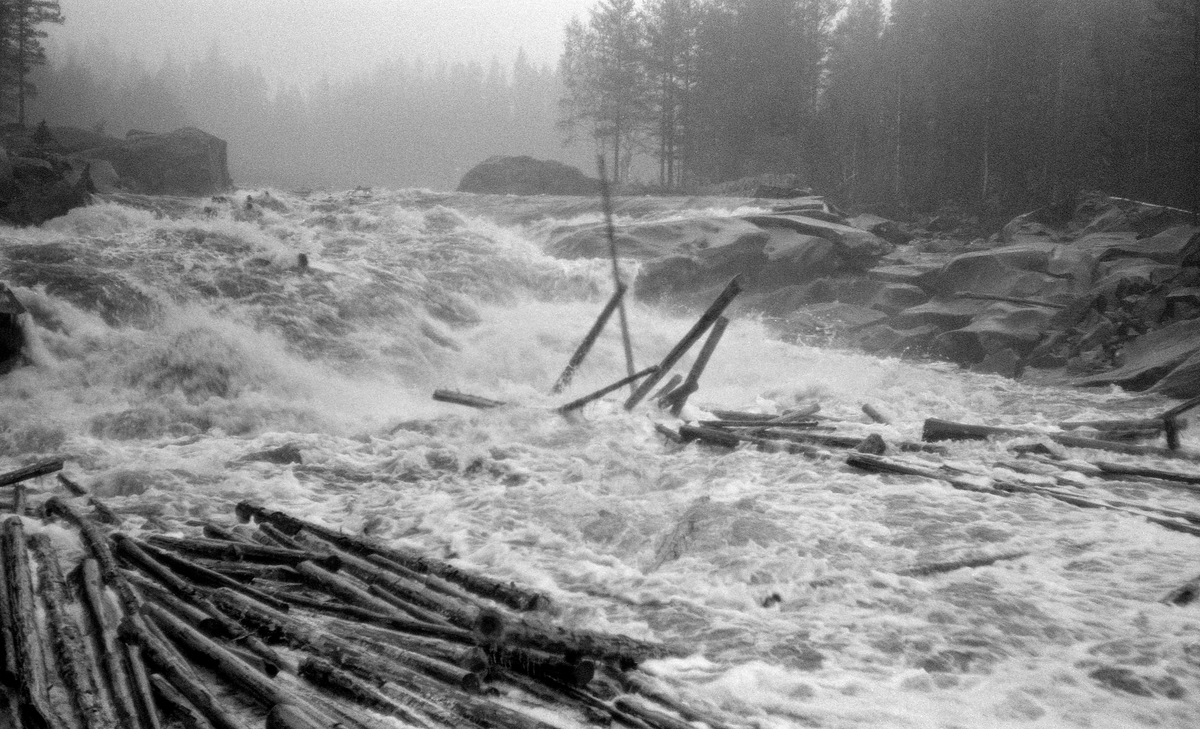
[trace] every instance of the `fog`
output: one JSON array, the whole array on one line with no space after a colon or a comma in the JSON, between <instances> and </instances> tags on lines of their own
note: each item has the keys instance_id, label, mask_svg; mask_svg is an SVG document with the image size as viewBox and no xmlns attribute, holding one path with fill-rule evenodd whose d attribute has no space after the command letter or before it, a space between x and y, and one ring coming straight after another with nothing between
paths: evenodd
<instances>
[{"instance_id":1,"label":"fog","mask_svg":"<svg viewBox=\"0 0 1200 729\"><path fill-rule=\"evenodd\" d=\"M563 26L574 15L585 16L591 0L319 0L61 0L67 23L51 30L50 49L66 49L104 38L119 55L133 54L155 66L169 56L180 62L205 52L216 42L229 59L259 66L269 79L304 84L326 75L336 78L398 58L423 58L431 62L476 60L486 64L494 57L510 61L522 47L534 64L554 64L561 52Z\"/></svg>"}]
</instances>

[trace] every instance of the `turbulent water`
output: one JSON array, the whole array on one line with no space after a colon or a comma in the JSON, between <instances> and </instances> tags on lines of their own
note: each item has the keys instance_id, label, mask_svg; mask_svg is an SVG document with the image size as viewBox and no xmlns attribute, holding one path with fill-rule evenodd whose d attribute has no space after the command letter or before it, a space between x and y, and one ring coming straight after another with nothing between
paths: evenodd
<instances>
[{"instance_id":1,"label":"turbulent water","mask_svg":"<svg viewBox=\"0 0 1200 729\"><path fill-rule=\"evenodd\" d=\"M242 200L110 200L0 239L2 277L27 307L31 365L0 378L0 471L58 454L68 458L66 471L128 516L130 528L193 531L198 520L232 521L232 504L247 498L335 526L418 547L551 594L563 622L685 644L694 654L645 666L688 695L764 727L1200 726L1200 611L1163 605L1159 598L1200 571L1197 538L1161 528L1129 513L1083 509L1031 494L1004 498L955 490L935 481L855 473L833 452L822 458L670 445L653 426L671 418L645 405L629 415L614 398L565 420L552 407L618 379L625 370L619 337L610 327L563 396L545 394L612 290L608 262L555 260L541 251L555 233L599 220L594 203L359 190L339 195L270 193L248 209ZM814 400L853 433L880 432L887 440L918 439L924 417L1046 427L1062 419L1149 414L1167 404L1111 391L1079 392L966 373L956 369L773 340L762 322L740 317L732 323L702 382L692 417L711 407L774 413ZM638 365L656 362L689 327L695 314L634 306L629 314ZM1199 512L1196 495L1146 484L1083 479L1082 493ZM638 201L621 205L624 219L731 214L732 206L704 200ZM1008 454L998 445L954 445L952 460L987 477ZM486 413L430 400L434 388L456 389L514 403ZM1010 559L923 577L904 574L923 565L988 556ZM244 457L288 443L301 449L303 464L281 465ZM892 415L892 426L868 425L863 402Z\"/></svg>"}]
</instances>

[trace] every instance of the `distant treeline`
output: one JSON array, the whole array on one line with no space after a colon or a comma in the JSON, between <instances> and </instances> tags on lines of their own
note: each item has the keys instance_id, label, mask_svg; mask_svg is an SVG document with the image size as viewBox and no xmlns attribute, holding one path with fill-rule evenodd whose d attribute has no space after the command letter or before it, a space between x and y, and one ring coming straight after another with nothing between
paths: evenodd
<instances>
[{"instance_id":1,"label":"distant treeline","mask_svg":"<svg viewBox=\"0 0 1200 729\"><path fill-rule=\"evenodd\" d=\"M570 23L559 71L566 90L562 110L564 127L593 137L625 165L637 154L655 158L663 187L684 188L765 172L795 173L846 206L893 211L929 211L949 203L997 215L1068 198L1082 187L1184 207L1195 205L1200 164L1200 33L1195 0L805 0L598 0L588 18Z\"/></svg>"},{"instance_id":2,"label":"distant treeline","mask_svg":"<svg viewBox=\"0 0 1200 729\"><path fill-rule=\"evenodd\" d=\"M46 119L51 126L76 126L122 137L130 128L162 133L183 126L196 126L228 141L232 176L238 184L339 189L367 186L454 188L465 171L491 155L524 154L594 167L593 148L565 149L555 123L561 89L554 69L534 66L522 51L512 64L392 62L348 79L320 81L308 87L272 85L258 67L230 63L215 45L204 57L190 62L168 61L156 70L96 43L84 49L73 49L32 73L38 94L28 102L30 122Z\"/></svg>"}]
</instances>

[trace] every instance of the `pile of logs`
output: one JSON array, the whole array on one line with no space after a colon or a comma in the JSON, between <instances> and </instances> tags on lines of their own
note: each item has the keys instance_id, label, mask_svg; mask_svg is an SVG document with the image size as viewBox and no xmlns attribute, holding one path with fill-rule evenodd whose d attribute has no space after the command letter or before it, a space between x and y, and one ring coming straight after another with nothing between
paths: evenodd
<instances>
[{"instance_id":1,"label":"pile of logs","mask_svg":"<svg viewBox=\"0 0 1200 729\"><path fill-rule=\"evenodd\" d=\"M371 729L394 726L512 729L549 729L535 714L549 709L582 723L621 724L639 729L687 729L700 721L715 729L736 726L717 709L684 702L672 688L636 667L646 659L685 654L680 648L623 636L554 625L547 596L416 552L353 536L245 501L236 506L241 524L204 523L202 535L129 534L104 524L104 505L91 498L97 516L85 513L84 495L53 494L31 510L19 481L63 467L59 462L13 475L15 513L0 521L0 725L24 729L155 729L176 724L195 729L243 729L262 724L271 729ZM60 522L61 528L26 527L37 519ZM85 493L76 483L59 477L72 494Z\"/></svg>"}]
</instances>

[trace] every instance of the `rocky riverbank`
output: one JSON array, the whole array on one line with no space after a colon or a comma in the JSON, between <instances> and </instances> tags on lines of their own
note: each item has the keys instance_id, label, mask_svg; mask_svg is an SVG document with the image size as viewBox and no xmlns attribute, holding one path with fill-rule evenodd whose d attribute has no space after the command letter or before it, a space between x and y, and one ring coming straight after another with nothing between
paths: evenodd
<instances>
[{"instance_id":1,"label":"rocky riverbank","mask_svg":"<svg viewBox=\"0 0 1200 729\"><path fill-rule=\"evenodd\" d=\"M620 254L643 261L633 290L639 299L663 303L697 303L708 299L733 275L742 274L746 291L737 305L742 312L762 315L782 337L851 346L876 354L934 358L954 362L968 369L1017 377L1033 368L1055 371L1061 379L1080 385L1117 384L1131 390L1151 389L1176 398L1200 394L1200 260L1200 237L1189 212L1088 192L1071 205L1024 214L985 238L974 221L946 215L903 224L872 215L848 216L817 195L756 203L772 208L769 213L630 224L616 229ZM552 242L550 251L563 258L606 257L607 246L601 225L568 231Z\"/></svg>"}]
</instances>

